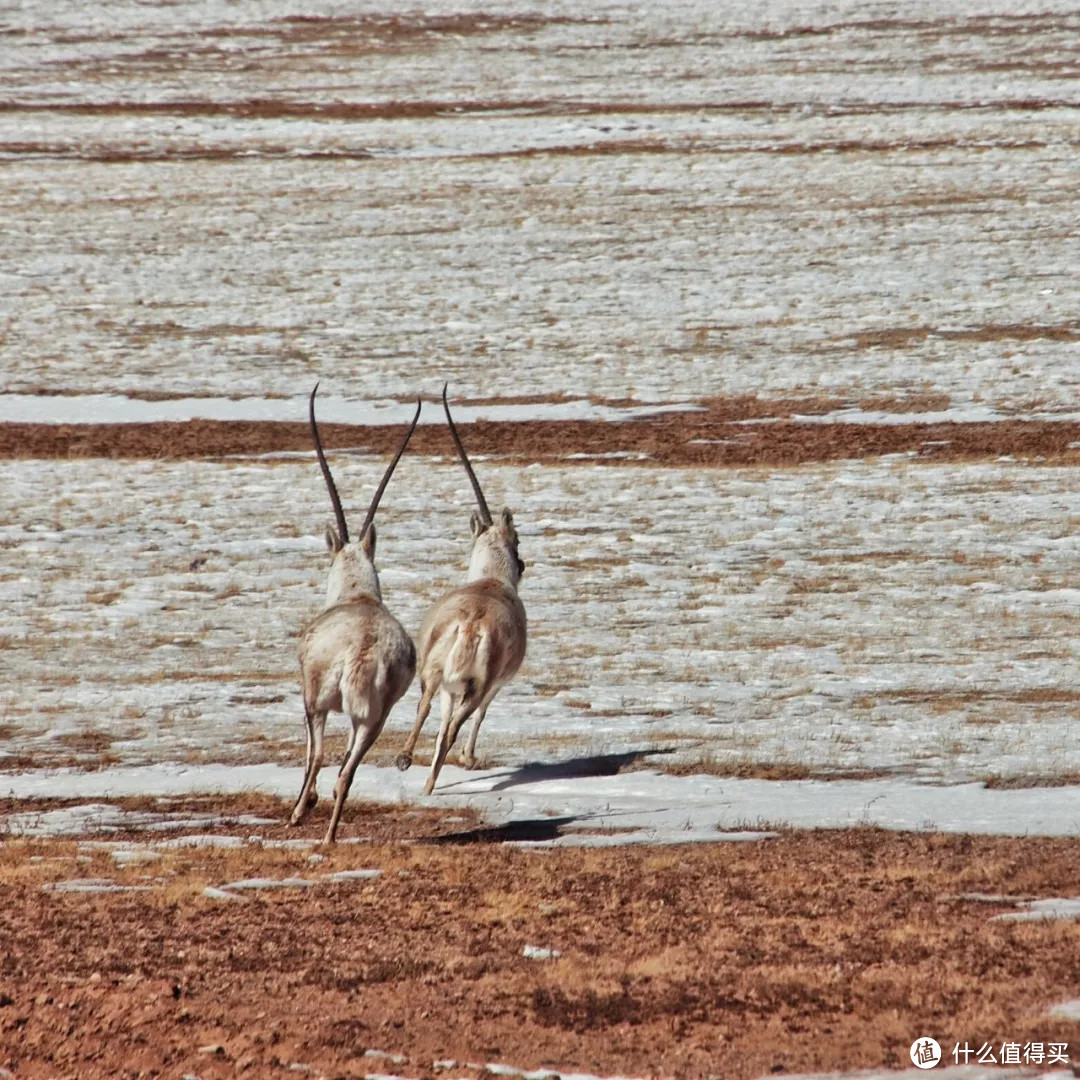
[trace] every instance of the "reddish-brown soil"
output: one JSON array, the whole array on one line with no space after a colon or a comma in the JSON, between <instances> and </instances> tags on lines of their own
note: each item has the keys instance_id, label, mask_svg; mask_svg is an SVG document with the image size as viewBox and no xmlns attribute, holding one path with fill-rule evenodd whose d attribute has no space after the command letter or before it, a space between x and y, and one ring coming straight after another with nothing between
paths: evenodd
<instances>
[{"instance_id":1,"label":"reddish-brown soil","mask_svg":"<svg viewBox=\"0 0 1080 1080\"><path fill-rule=\"evenodd\" d=\"M469 453L498 456L518 463L647 463L664 466L779 466L909 452L936 461L995 458L1002 455L1080 462L1080 424L1066 421L1006 421L990 423L905 423L885 425L799 422L789 418L795 413L821 413L834 402L761 402L754 398L707 402L701 411L662 414L639 420L604 423L586 421L478 422L467 425ZM203 458L309 450L311 437L306 423L193 421L189 422L63 425L0 423L0 458ZM394 452L404 428L328 424L320 427L327 448L363 447L378 455ZM454 454L453 447L443 425L418 427L410 448L419 454ZM738 421L769 420L763 424Z\"/></svg>"},{"instance_id":2,"label":"reddish-brown soil","mask_svg":"<svg viewBox=\"0 0 1080 1080\"><path fill-rule=\"evenodd\" d=\"M371 842L340 846L313 864L307 852L261 848L176 850L136 867L118 870L107 853L85 855L70 842L9 840L0 850L0 1063L21 1078L203 1077L298 1075L349 1077L371 1074L478 1076L471 1062L628 1076L751 1077L784 1071L905 1066L915 1037L933 1034L950 1055L954 1043L1076 1043L1077 1024L1047 1016L1050 1005L1080 995L1080 936L1073 921L992 922L1009 905L964 897L974 893L1035 897L1080 895L1080 864L1075 840L975 838L873 831L786 834L760 842L659 848L521 850L466 820L351 803L344 835L364 834ZM349 867L379 867L378 879L247 894L246 903L208 899L202 889L248 876L318 876ZM146 893L78 894L42 891L48 881L97 876L130 883L156 878ZM272 800L251 797L216 805L283 819L284 808ZM277 825L242 830L268 839L296 835ZM527 959L526 945L559 949L558 959ZM326 808L300 834L319 836ZM363 1054L367 1049L403 1056L397 1061ZM459 1064L445 1073L433 1066L446 1058Z\"/></svg>"}]
</instances>

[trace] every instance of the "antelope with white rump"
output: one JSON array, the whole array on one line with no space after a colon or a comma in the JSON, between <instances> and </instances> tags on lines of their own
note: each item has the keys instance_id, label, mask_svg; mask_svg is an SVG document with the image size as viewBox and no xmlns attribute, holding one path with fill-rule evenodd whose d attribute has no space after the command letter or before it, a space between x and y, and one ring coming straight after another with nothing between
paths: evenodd
<instances>
[{"instance_id":1,"label":"antelope with white rump","mask_svg":"<svg viewBox=\"0 0 1080 1080\"><path fill-rule=\"evenodd\" d=\"M302 633L299 650L307 739L304 785L290 817L290 825L298 825L317 802L316 781L322 764L325 721L330 710L349 715L353 729L334 790L334 808L323 843L334 843L343 807L357 766L381 732L389 712L410 686L415 672L416 656L412 640L383 604L378 575L374 562L376 539L374 516L384 491L420 417L420 401L411 424L372 499L358 540L350 541L344 512L323 450L315 418L316 383L309 400L309 415L315 449L336 516L337 528L327 527L326 540L331 558L325 609Z\"/></svg>"},{"instance_id":2,"label":"antelope with white rump","mask_svg":"<svg viewBox=\"0 0 1080 1080\"><path fill-rule=\"evenodd\" d=\"M476 497L479 510L471 515L472 547L467 584L448 593L432 607L424 619L419 636L421 697L413 730L396 763L403 770L410 767L415 746L435 694L441 692L441 722L424 794L431 794L446 757L464 723L475 714L464 761L468 768L474 767L477 732L496 693L517 673L526 652L527 631L526 614L516 589L526 566L518 554L518 539L510 509L503 508L498 520L494 521L449 411L444 385L443 402L450 431Z\"/></svg>"}]
</instances>

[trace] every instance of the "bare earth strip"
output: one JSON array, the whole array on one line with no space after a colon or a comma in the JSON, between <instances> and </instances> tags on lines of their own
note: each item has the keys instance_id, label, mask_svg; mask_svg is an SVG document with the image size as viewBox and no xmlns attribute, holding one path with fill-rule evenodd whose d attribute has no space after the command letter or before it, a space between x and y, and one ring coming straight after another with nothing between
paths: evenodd
<instances>
[{"instance_id":1,"label":"bare earth strip","mask_svg":"<svg viewBox=\"0 0 1080 1080\"><path fill-rule=\"evenodd\" d=\"M340 847L313 863L310 850L275 849L252 841L233 848L170 847L153 860L117 866L109 850L59 841L10 841L0 849L0 932L6 944L0 979L0 1065L24 1077L81 1077L296 1075L351 1077L385 1072L408 1077L439 1075L434 1062L457 1062L445 1075L477 1077L487 1063L602 1075L748 1078L779 1072L906 1066L912 1040L932 1033L950 1055L954 1043L1075 1042L1075 1024L1048 1016L1049 1008L1080 991L1080 937L1071 921L993 921L1017 905L995 894L1021 898L1077 895L1080 881L1074 842L885 833L869 829L780 835L760 842L679 848L523 850L492 842L459 816L356 806L372 842ZM186 810L285 816L276 800L194 800ZM232 890L240 899L209 899L203 889L251 878L306 878L310 887ZM97 878L145 889L94 894L42 888L74 878ZM244 829L266 842L298 836L279 824ZM358 868L382 871L374 877L331 880L329 875ZM316 819L299 834L313 840L323 827Z\"/></svg>"},{"instance_id":2,"label":"bare earth strip","mask_svg":"<svg viewBox=\"0 0 1080 1080\"><path fill-rule=\"evenodd\" d=\"M469 426L470 453L500 457L516 463L633 462L682 467L703 466L787 465L908 453L936 461L994 459L1002 456L1080 462L1080 423L1069 421L1021 420L996 422L867 424L802 422L753 414L748 419L770 419L767 423L738 422L727 404L717 404L700 412L659 415L651 419L605 423L586 421L477 422ZM181 422L64 425L0 423L0 458L64 458L189 459L311 451L310 432L305 423L193 421ZM321 429L328 448L361 447L374 454L391 453L402 436L398 427L371 427L329 424ZM447 435L440 427L419 428L412 438L412 451L427 455L454 453Z\"/></svg>"}]
</instances>

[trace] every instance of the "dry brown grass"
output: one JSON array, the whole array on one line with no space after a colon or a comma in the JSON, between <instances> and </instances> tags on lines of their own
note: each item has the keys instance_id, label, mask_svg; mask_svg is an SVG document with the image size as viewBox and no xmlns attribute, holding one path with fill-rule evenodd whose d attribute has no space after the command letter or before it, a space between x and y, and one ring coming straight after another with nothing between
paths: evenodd
<instances>
[{"instance_id":1,"label":"dry brown grass","mask_svg":"<svg viewBox=\"0 0 1080 1080\"><path fill-rule=\"evenodd\" d=\"M114 735L98 730L80 730L57 735L51 741L69 750L87 754L101 755L108 751L114 740Z\"/></svg>"},{"instance_id":2,"label":"dry brown grass","mask_svg":"<svg viewBox=\"0 0 1080 1080\"><path fill-rule=\"evenodd\" d=\"M1028 705L1076 705L1080 700L1080 691L1065 687L1042 687L1014 690L999 688L974 688L962 690L930 689L914 687L875 691L862 695L856 700L860 707L872 707L876 704L895 702L907 705L920 704L937 711L954 711L973 705L994 703Z\"/></svg>"},{"instance_id":3,"label":"dry brown grass","mask_svg":"<svg viewBox=\"0 0 1080 1080\"><path fill-rule=\"evenodd\" d=\"M780 780L860 780L884 777L892 774L887 770L853 769L814 767L799 762L758 760L737 755L726 758L719 755L711 754L690 762L671 762L660 756L645 757L628 767L627 771L650 769L677 776L706 775L721 778Z\"/></svg>"},{"instance_id":4,"label":"dry brown grass","mask_svg":"<svg viewBox=\"0 0 1080 1080\"><path fill-rule=\"evenodd\" d=\"M107 606L113 603L123 595L123 589L110 589L88 590L86 594L86 599L87 603L97 604Z\"/></svg>"},{"instance_id":5,"label":"dry brown grass","mask_svg":"<svg viewBox=\"0 0 1080 1080\"><path fill-rule=\"evenodd\" d=\"M598 455L621 452L627 456L601 459L609 467L633 465L642 453L656 466L697 467L792 466L813 461L862 458L907 453L935 461L967 461L1010 455L1018 458L1074 463L1080 459L1080 425L1071 421L1020 420L983 423L927 423L865 424L806 424L783 418L790 403L746 402L711 402L701 411L614 422L570 421L476 422L470 426L470 452L521 464L549 462L595 466ZM61 458L91 456L110 458L218 458L309 449L310 434L302 423L193 421L182 423L83 424L0 424L0 458ZM376 455L394 450L402 433L395 426L367 427L327 424L323 434L328 449L359 448ZM441 456L452 451L440 426L421 427L414 436L415 453ZM759 425L735 423L739 409L781 417L772 423ZM837 401L801 402L807 412L819 411Z\"/></svg>"},{"instance_id":6,"label":"dry brown grass","mask_svg":"<svg viewBox=\"0 0 1080 1080\"><path fill-rule=\"evenodd\" d=\"M517 850L493 843L445 842L470 826L427 813L357 806L351 828L373 841L319 853L263 848L173 850L154 862L119 868L107 853L60 842L9 842L0 848L0 929L7 944L0 989L0 1064L31 1076L51 1070L95 1080L155 1069L218 1078L249 1070L262 1076L299 1062L332 1076L372 1071L358 1056L366 1047L402 1054L401 1075L431 1075L433 1060L445 1058L633 1075L756 1077L771 1072L904 1066L914 1036L930 1032L941 1041L1070 1041L1076 1026L1047 1016L1047 1007L1080 992L1080 940L1070 922L991 922L1008 905L963 898L972 894L1066 896L1080 893L1075 841L897 834L868 829L787 834L757 843L660 848ZM245 893L246 903L212 901L202 887L251 876L321 878L311 889ZM77 875L151 886L150 891L89 896L41 891L41 885ZM251 796L219 808L283 817L282 804ZM359 866L381 869L378 879L332 885L321 875ZM521 956L525 944L558 948L562 956L540 963ZM325 808L300 833L314 840L324 827ZM251 829L268 839L291 834L283 825ZM161 809L160 800L129 801L128 806Z\"/></svg>"},{"instance_id":7,"label":"dry brown grass","mask_svg":"<svg viewBox=\"0 0 1080 1080\"><path fill-rule=\"evenodd\" d=\"M993 789L1027 789L1031 788L1080 786L1080 773L1074 772L1062 772L1051 775L1031 774L1022 774L1006 776L996 775L987 776L984 780L986 787Z\"/></svg>"}]
</instances>

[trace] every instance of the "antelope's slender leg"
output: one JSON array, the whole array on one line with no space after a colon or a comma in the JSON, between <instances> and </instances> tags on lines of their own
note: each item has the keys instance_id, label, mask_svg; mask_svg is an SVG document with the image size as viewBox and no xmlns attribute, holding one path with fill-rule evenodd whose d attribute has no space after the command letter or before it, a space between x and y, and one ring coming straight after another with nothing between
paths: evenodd
<instances>
[{"instance_id":1,"label":"antelope's slender leg","mask_svg":"<svg viewBox=\"0 0 1080 1080\"><path fill-rule=\"evenodd\" d=\"M439 680L435 679L429 686L422 685L422 695L418 705L417 715L411 732L404 749L398 756L395 763L398 769L404 771L411 766L413 753L424 723L429 713L434 695L439 686Z\"/></svg>"},{"instance_id":2,"label":"antelope's slender leg","mask_svg":"<svg viewBox=\"0 0 1080 1080\"><path fill-rule=\"evenodd\" d=\"M475 768L476 764L475 749L478 731L485 718L487 709L494 694L490 696L476 712L470 732L467 748L463 758L463 763L466 768L471 769Z\"/></svg>"},{"instance_id":3,"label":"antelope's slender leg","mask_svg":"<svg viewBox=\"0 0 1080 1080\"><path fill-rule=\"evenodd\" d=\"M455 704L448 692L444 690L442 701L443 718L428 779L424 791L425 796L431 794L448 752L453 745L462 726L481 704L479 700L464 698Z\"/></svg>"},{"instance_id":4,"label":"antelope's slender leg","mask_svg":"<svg viewBox=\"0 0 1080 1080\"><path fill-rule=\"evenodd\" d=\"M343 759L339 771L338 776L340 777L353 751L354 746L356 742L358 730L358 725L354 720L351 730Z\"/></svg>"},{"instance_id":5,"label":"antelope's slender leg","mask_svg":"<svg viewBox=\"0 0 1080 1080\"><path fill-rule=\"evenodd\" d=\"M294 806L290 819L290 824L297 824L306 813L308 808L303 801L303 795L308 786L308 780L310 776L314 745L313 727L311 714L305 706L305 723L306 741L304 775L301 788L301 793Z\"/></svg>"},{"instance_id":6,"label":"antelope's slender leg","mask_svg":"<svg viewBox=\"0 0 1080 1080\"><path fill-rule=\"evenodd\" d=\"M308 749L304 782L300 794L290 818L290 825L298 825L316 804L318 797L316 787L318 773L321 767L323 758L323 741L326 713L322 712L313 714L305 711L308 736Z\"/></svg>"},{"instance_id":7,"label":"antelope's slender leg","mask_svg":"<svg viewBox=\"0 0 1080 1080\"><path fill-rule=\"evenodd\" d=\"M328 845L334 843L345 800L347 796L357 767L359 763L376 740L382 728L382 723L369 727L362 727L362 719L353 717L354 731L350 752L343 763L335 787L335 802L329 826L323 842ZM362 728L363 734L358 734Z\"/></svg>"},{"instance_id":8,"label":"antelope's slender leg","mask_svg":"<svg viewBox=\"0 0 1080 1080\"><path fill-rule=\"evenodd\" d=\"M443 689L441 696L441 722L434 749L428 777L424 789L425 796L431 794L449 748L448 739L450 728L450 722L453 709L453 701L448 691Z\"/></svg>"},{"instance_id":9,"label":"antelope's slender leg","mask_svg":"<svg viewBox=\"0 0 1080 1080\"><path fill-rule=\"evenodd\" d=\"M306 740L304 774L304 780L302 784L302 790L307 781L313 756L314 740L312 719L311 714L305 706L305 726Z\"/></svg>"}]
</instances>

